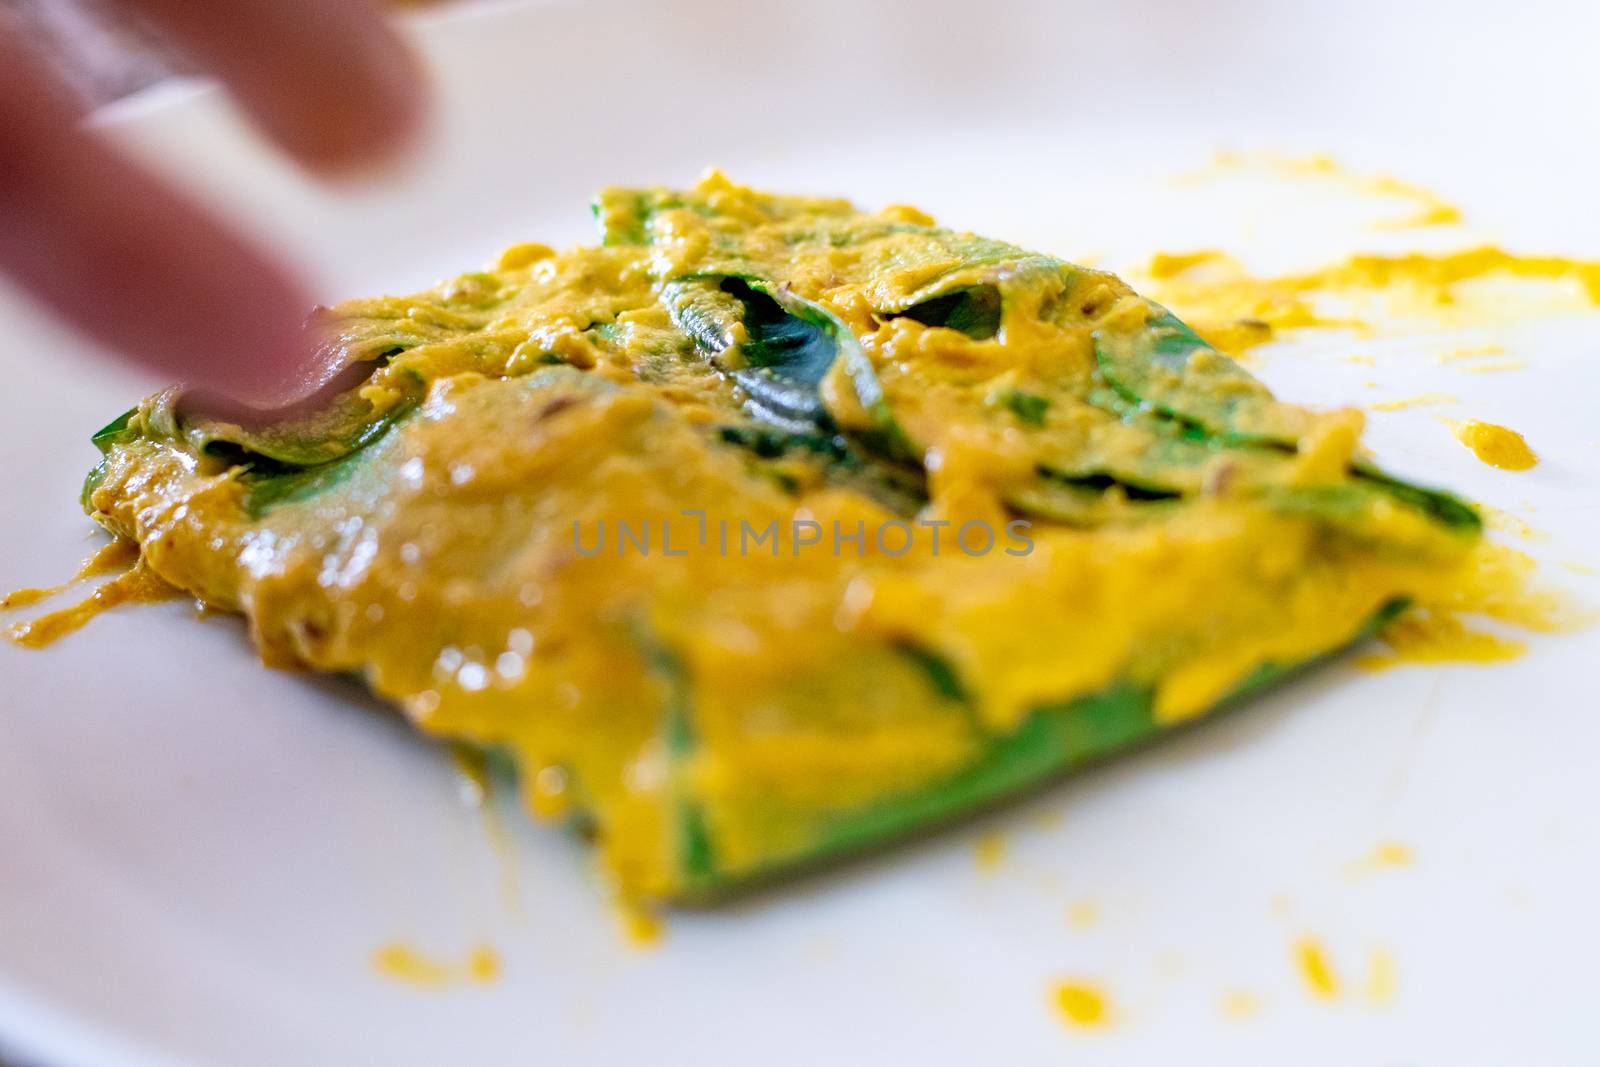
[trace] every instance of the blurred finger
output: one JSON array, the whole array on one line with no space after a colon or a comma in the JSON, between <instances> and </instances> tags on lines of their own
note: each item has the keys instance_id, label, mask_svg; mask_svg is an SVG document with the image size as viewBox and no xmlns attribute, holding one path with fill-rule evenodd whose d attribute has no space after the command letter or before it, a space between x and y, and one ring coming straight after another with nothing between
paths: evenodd
<instances>
[{"instance_id":1,"label":"blurred finger","mask_svg":"<svg viewBox=\"0 0 1600 1067\"><path fill-rule=\"evenodd\" d=\"M0 38L0 270L98 341L169 378L247 398L278 402L300 381L316 374L302 322L311 301L277 263L242 237L85 133L46 70L20 49Z\"/></svg>"},{"instance_id":2,"label":"blurred finger","mask_svg":"<svg viewBox=\"0 0 1600 1067\"><path fill-rule=\"evenodd\" d=\"M421 77L416 59L370 0L118 0L147 16L205 70L225 83L236 98L283 148L309 165L324 170L360 169L389 159L411 140L422 115Z\"/></svg>"}]
</instances>

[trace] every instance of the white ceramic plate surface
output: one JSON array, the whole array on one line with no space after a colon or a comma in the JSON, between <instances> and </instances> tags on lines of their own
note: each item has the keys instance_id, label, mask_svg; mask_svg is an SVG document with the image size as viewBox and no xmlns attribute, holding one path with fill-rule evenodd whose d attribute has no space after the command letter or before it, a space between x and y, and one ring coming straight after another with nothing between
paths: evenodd
<instances>
[{"instance_id":1,"label":"white ceramic plate surface","mask_svg":"<svg viewBox=\"0 0 1600 1067\"><path fill-rule=\"evenodd\" d=\"M463 804L449 759L341 685L261 668L239 624L173 604L111 613L44 653L0 646L0 1049L23 1065L876 1064L1557 1064L1594 1062L1595 887L1600 878L1600 645L1593 631L1536 640L1521 661L1494 668L1424 666L1371 675L1340 662L1275 692L1241 713L951 832L721 910L669 917L664 941L647 951L627 942L582 849L498 799L487 814ZM1229 248L1264 270L1325 262L1347 252L1496 241L1521 251L1600 255L1593 4L1183 3L716 4L496 5L417 20L439 99L436 142L397 179L376 188L319 189L264 149L210 90L169 86L104 114L108 133L309 264L324 299L408 290L483 262L513 240L588 240L587 196L604 183L688 183L709 163L759 186L921 205L949 223L1117 267L1161 249ZM1261 373L1286 398L1333 405L1447 392L1459 402L1373 415L1370 437L1385 464L1512 512L1546 535L1527 544L1558 583L1595 602L1597 581L1558 565L1593 560L1600 531L1600 316L1567 314L1473 332L1379 341L1319 335L1265 350ZM87 345L1 294L0 374L12 385L0 429L0 587L58 581L97 541L75 501L94 430L154 385L99 361ZM1356 169L1392 171L1443 190L1467 210L1467 227L1393 234L1368 225L1396 207L1289 178L1172 181L1222 148L1335 153ZM423 991L379 977L368 956L395 938L451 960L486 942L504 959L499 982ZM1456 444L1438 416L1486 418L1525 431L1544 461L1524 475L1490 470ZM1052 981L1091 980L1112 998L1114 1024L1096 1032L1067 1028L1048 1005ZM1308 996L1289 955L1302 935L1325 943L1345 989L1333 1002ZM1432 358L1454 344L1489 341L1528 361L1524 371L1469 376ZM1371 872L1351 863L1385 840L1413 849L1410 867ZM1362 992L1375 950L1395 960L1395 993L1377 1005ZM1251 990L1261 1010L1241 1021L1218 1007L1227 990ZM1001 832L1005 856L991 869L974 862L975 841ZM1068 915L1085 901L1098 917L1082 929Z\"/></svg>"}]
</instances>

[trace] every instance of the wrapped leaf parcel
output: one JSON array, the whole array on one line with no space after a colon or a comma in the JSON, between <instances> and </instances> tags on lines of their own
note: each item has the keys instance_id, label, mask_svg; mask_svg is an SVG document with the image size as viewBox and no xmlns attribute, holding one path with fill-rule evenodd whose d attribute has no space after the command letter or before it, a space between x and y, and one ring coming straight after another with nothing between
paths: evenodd
<instances>
[{"instance_id":1,"label":"wrapped leaf parcel","mask_svg":"<svg viewBox=\"0 0 1600 1067\"><path fill-rule=\"evenodd\" d=\"M1385 476L1359 450L1360 414L1289 406L1175 318L1108 274L937 225L909 207L864 214L843 201L763 195L713 174L690 190L605 190L595 203L602 243L558 254L538 244L511 247L495 266L414 296L347 302L319 324L358 384L316 413L251 427L188 413L175 392L158 395L103 430L84 502L97 522L140 543L147 567L210 604L243 614L266 662L356 676L428 735L509 756L533 813L584 827L622 890L637 898L689 901L916 830L1156 735L1354 641L1413 601L1445 590L1481 535L1478 515L1456 498Z\"/></svg>"}]
</instances>

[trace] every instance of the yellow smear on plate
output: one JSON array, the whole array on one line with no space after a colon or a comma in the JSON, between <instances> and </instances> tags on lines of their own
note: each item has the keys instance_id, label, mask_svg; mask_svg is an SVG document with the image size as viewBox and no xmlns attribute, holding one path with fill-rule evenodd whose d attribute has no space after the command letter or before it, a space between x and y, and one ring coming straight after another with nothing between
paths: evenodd
<instances>
[{"instance_id":1,"label":"yellow smear on plate","mask_svg":"<svg viewBox=\"0 0 1600 1067\"><path fill-rule=\"evenodd\" d=\"M1319 181L1356 194L1401 201L1408 209L1404 214L1375 221L1372 225L1377 230L1398 230L1456 225L1462 221L1463 213L1457 206L1425 186L1387 174L1361 172L1347 167L1328 154L1294 155L1271 152L1221 152L1214 157L1211 167L1185 176L1190 182L1235 172L1257 172L1285 178Z\"/></svg>"},{"instance_id":2,"label":"yellow smear on plate","mask_svg":"<svg viewBox=\"0 0 1600 1067\"><path fill-rule=\"evenodd\" d=\"M1364 670L1377 671L1408 663L1496 663L1518 658L1526 649L1524 643L1469 625L1468 618L1476 616L1539 633L1567 632L1594 623L1594 613L1582 610L1559 591L1534 584L1535 561L1529 555L1503 544L1486 540L1475 547L1471 566L1463 569L1463 580L1446 599L1410 610L1388 624L1377 637L1387 651L1360 656L1355 665Z\"/></svg>"},{"instance_id":3,"label":"yellow smear on plate","mask_svg":"<svg viewBox=\"0 0 1600 1067\"><path fill-rule=\"evenodd\" d=\"M1502 470L1519 471L1530 469L1538 463L1538 457L1520 433L1499 425L1468 419L1454 427L1455 436L1482 462Z\"/></svg>"},{"instance_id":4,"label":"yellow smear on plate","mask_svg":"<svg viewBox=\"0 0 1600 1067\"><path fill-rule=\"evenodd\" d=\"M1435 357L1435 361L1441 363L1454 363L1467 360L1475 360L1493 356L1501 356L1506 354L1506 349L1498 344L1491 344L1473 345L1454 348Z\"/></svg>"},{"instance_id":5,"label":"yellow smear on plate","mask_svg":"<svg viewBox=\"0 0 1600 1067\"><path fill-rule=\"evenodd\" d=\"M465 959L459 962L441 961L426 955L407 942L392 941L378 947L371 955L371 966L382 976L397 982L422 988L440 988L463 984L487 984L499 978L501 967L499 956L491 947L484 945L475 946Z\"/></svg>"},{"instance_id":6,"label":"yellow smear on plate","mask_svg":"<svg viewBox=\"0 0 1600 1067\"><path fill-rule=\"evenodd\" d=\"M1437 325L1456 326L1517 319L1559 311L1591 310L1600 303L1600 262L1512 253L1496 247L1485 246L1442 253L1359 254L1321 268L1275 277L1254 276L1230 254L1216 249L1154 255L1145 268L1150 295L1189 322L1212 345L1235 355L1272 339L1285 330L1312 327L1345 327L1369 334L1376 331L1373 322L1417 317ZM1481 346L1456 358L1487 354ZM1496 369L1510 369L1521 364L1507 360Z\"/></svg>"},{"instance_id":7,"label":"yellow smear on plate","mask_svg":"<svg viewBox=\"0 0 1600 1067\"><path fill-rule=\"evenodd\" d=\"M104 545L82 562L78 571L68 581L52 587L19 589L0 598L0 610L10 610L32 605L59 594L74 585L89 578L125 570L132 566L138 558L138 545L130 540L117 538Z\"/></svg>"},{"instance_id":8,"label":"yellow smear on plate","mask_svg":"<svg viewBox=\"0 0 1600 1067\"><path fill-rule=\"evenodd\" d=\"M1387 653L1366 655L1358 658L1355 664L1361 669L1374 672L1405 664L1428 663L1469 663L1484 664L1509 661L1519 657L1527 650L1524 643L1485 631L1472 629L1458 617L1418 609L1403 615L1387 626L1380 636L1389 649Z\"/></svg>"},{"instance_id":9,"label":"yellow smear on plate","mask_svg":"<svg viewBox=\"0 0 1600 1067\"><path fill-rule=\"evenodd\" d=\"M1368 405L1372 411L1388 412L1397 411L1422 406L1459 403L1459 398L1453 395L1439 392L1432 392L1408 398L1379 402Z\"/></svg>"},{"instance_id":10,"label":"yellow smear on plate","mask_svg":"<svg viewBox=\"0 0 1600 1067\"><path fill-rule=\"evenodd\" d=\"M1519 357L1494 362L1476 363L1458 368L1467 373L1478 374L1498 373L1509 371L1526 369L1529 365L1526 360Z\"/></svg>"},{"instance_id":11,"label":"yellow smear on plate","mask_svg":"<svg viewBox=\"0 0 1600 1067\"><path fill-rule=\"evenodd\" d=\"M1365 326L1358 322L1321 316L1303 292L1271 280L1253 278L1238 260L1221 250L1210 249L1180 253L1156 253L1145 268L1152 296L1184 317L1211 346L1238 356L1273 339L1279 331L1316 326Z\"/></svg>"},{"instance_id":12,"label":"yellow smear on plate","mask_svg":"<svg viewBox=\"0 0 1600 1067\"><path fill-rule=\"evenodd\" d=\"M1575 283L1591 304L1600 304L1600 262L1578 260L1564 257L1519 255L1490 245L1439 254L1415 253L1400 255L1360 254L1330 268L1285 279L1290 284L1302 291L1333 287L1374 289L1398 285L1411 287L1440 304L1452 304L1460 297L1452 290L1460 283L1500 276L1530 281Z\"/></svg>"},{"instance_id":13,"label":"yellow smear on plate","mask_svg":"<svg viewBox=\"0 0 1600 1067\"><path fill-rule=\"evenodd\" d=\"M1525 541L1543 542L1549 540L1549 534L1535 528L1519 517L1509 512L1479 504L1478 509L1484 520L1486 528L1492 531L1509 534Z\"/></svg>"},{"instance_id":14,"label":"yellow smear on plate","mask_svg":"<svg viewBox=\"0 0 1600 1067\"><path fill-rule=\"evenodd\" d=\"M0 599L0 610L9 610L29 606L54 596L68 588L70 582L51 587L27 587L13 591Z\"/></svg>"},{"instance_id":15,"label":"yellow smear on plate","mask_svg":"<svg viewBox=\"0 0 1600 1067\"><path fill-rule=\"evenodd\" d=\"M81 628L98 615L124 604L160 602L180 597L183 593L159 577L139 560L132 568L98 587L90 596L76 604L25 622L13 624L6 632L10 641L24 648L40 649Z\"/></svg>"},{"instance_id":16,"label":"yellow smear on plate","mask_svg":"<svg viewBox=\"0 0 1600 1067\"><path fill-rule=\"evenodd\" d=\"M1260 1014L1262 1007L1261 999L1249 990L1236 989L1223 992L1219 1002L1219 1010L1226 1019L1240 1020L1254 1017Z\"/></svg>"},{"instance_id":17,"label":"yellow smear on plate","mask_svg":"<svg viewBox=\"0 0 1600 1067\"><path fill-rule=\"evenodd\" d=\"M1397 219L1380 221L1374 225L1376 229L1404 229L1457 224L1462 221L1462 214L1459 208L1447 203L1438 203L1423 208L1413 215Z\"/></svg>"},{"instance_id":18,"label":"yellow smear on plate","mask_svg":"<svg viewBox=\"0 0 1600 1067\"><path fill-rule=\"evenodd\" d=\"M1234 261L1223 252L1216 250L1201 250L1183 253L1155 252L1145 271L1152 279L1163 280L1179 277L1187 274L1196 268L1221 264L1230 266Z\"/></svg>"},{"instance_id":19,"label":"yellow smear on plate","mask_svg":"<svg viewBox=\"0 0 1600 1067\"><path fill-rule=\"evenodd\" d=\"M1386 1005L1393 1000L1397 986L1396 966L1392 952L1384 946L1374 947L1369 956L1365 992L1367 999L1375 1004Z\"/></svg>"},{"instance_id":20,"label":"yellow smear on plate","mask_svg":"<svg viewBox=\"0 0 1600 1067\"><path fill-rule=\"evenodd\" d=\"M1106 1025L1110 1020L1110 1010L1107 996L1095 985L1079 980L1065 980L1056 983L1052 988L1051 999L1058 1013L1065 1021L1074 1026L1088 1028Z\"/></svg>"},{"instance_id":21,"label":"yellow smear on plate","mask_svg":"<svg viewBox=\"0 0 1600 1067\"><path fill-rule=\"evenodd\" d=\"M1534 580L1537 563L1530 555L1507 545L1486 541L1475 546L1471 566L1465 569L1462 582L1437 604L1441 609L1454 613L1477 614L1524 629L1542 633L1568 632L1596 621L1593 612L1580 608L1558 590L1539 585Z\"/></svg>"},{"instance_id":22,"label":"yellow smear on plate","mask_svg":"<svg viewBox=\"0 0 1600 1067\"><path fill-rule=\"evenodd\" d=\"M1339 994L1339 982L1324 948L1316 938L1304 937L1297 941L1293 947L1293 959L1297 970L1308 991L1318 998L1328 1000L1334 999Z\"/></svg>"},{"instance_id":23,"label":"yellow smear on plate","mask_svg":"<svg viewBox=\"0 0 1600 1067\"><path fill-rule=\"evenodd\" d=\"M1476 374L1495 373L1528 368L1527 359L1509 355L1502 345L1491 343L1454 348L1435 357L1435 363L1452 366L1462 372Z\"/></svg>"}]
</instances>

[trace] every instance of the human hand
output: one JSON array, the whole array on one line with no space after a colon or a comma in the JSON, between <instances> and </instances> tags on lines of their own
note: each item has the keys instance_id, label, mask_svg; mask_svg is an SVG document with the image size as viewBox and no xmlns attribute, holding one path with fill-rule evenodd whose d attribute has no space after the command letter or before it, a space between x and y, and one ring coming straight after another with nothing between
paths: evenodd
<instances>
[{"instance_id":1,"label":"human hand","mask_svg":"<svg viewBox=\"0 0 1600 1067\"><path fill-rule=\"evenodd\" d=\"M111 351L199 390L258 407L280 407L317 390L327 375L302 324L312 304L295 275L224 223L127 160L85 130L53 74L0 28L0 272ZM422 103L417 63L369 0L116 0L155 23L202 70L219 78L268 136L306 166L323 173L355 170L390 159L407 143L421 121Z\"/></svg>"}]
</instances>

